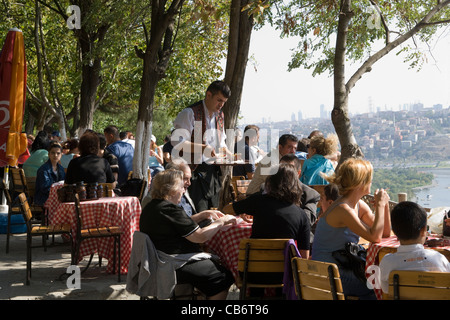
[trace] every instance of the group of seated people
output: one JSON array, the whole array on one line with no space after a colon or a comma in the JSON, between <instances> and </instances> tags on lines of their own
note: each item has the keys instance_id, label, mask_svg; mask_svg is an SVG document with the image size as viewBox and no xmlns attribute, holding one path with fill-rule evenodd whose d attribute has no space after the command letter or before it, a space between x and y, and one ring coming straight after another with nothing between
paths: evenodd
<instances>
[{"instance_id":1,"label":"group of seated people","mask_svg":"<svg viewBox=\"0 0 450 320\"><path fill-rule=\"evenodd\" d=\"M308 137L299 140L295 135L289 134L282 135L279 139L277 148L268 153L266 153L258 147L259 137L259 127L255 125L247 125L244 130L244 138L236 142L234 148L235 153L242 153L242 156L246 163L242 165L237 165L233 167L233 176L243 176L247 179L252 179L256 178L255 183L250 189L254 188L258 188L260 184L264 182L266 175L259 177L260 171L257 165L261 163L261 167L270 166L276 156L280 158L289 153L294 153L298 159L304 162L300 180L307 185L320 185L329 183L319 174L322 172L328 174L332 173L336 166L340 156L338 149L338 139L335 134L331 134L326 137L321 131L317 130L312 131Z\"/></svg>"},{"instance_id":2,"label":"group of seated people","mask_svg":"<svg viewBox=\"0 0 450 320\"><path fill-rule=\"evenodd\" d=\"M310 192L310 188L301 181L301 166L293 151L283 156L273 172L267 175L261 189L244 199L224 206L222 211L210 210L201 214L201 220L186 213L192 209L184 209L188 200L181 201L189 184L190 171L188 166L179 163L156 175L152 183L151 200L143 206L139 230L149 235L157 249L169 254L184 253L201 250L198 243L204 243L213 237L223 225L236 223L236 217L242 214L252 215L252 238L287 238L296 240L300 255L304 258L338 264L345 296L357 296L361 299L376 299L374 291L358 278L352 270L341 267L332 252L343 249L348 242L357 243L361 237L372 242L379 242L382 238L391 236L391 228L398 237L401 244L397 254L385 257L381 266L383 291L390 271L394 269L408 269L442 271L450 272L450 264L445 257L435 251L425 250L423 246L426 235L426 212L416 204L411 202L401 202L390 214L389 207L389 197L386 191L382 189L374 191L374 213L362 198L371 192L373 168L369 161L351 158L341 163L338 171L321 175L328 183L322 196ZM229 287L233 281L230 272L213 259L201 262L189 262L183 267L177 270L177 276L191 283L210 298L224 298ZM308 200L315 204L320 203L321 210L320 214L313 210L307 211ZM418 259L408 259L423 255L427 257L425 263L417 263ZM211 220L202 227L198 223L205 220Z\"/></svg>"},{"instance_id":3,"label":"group of seated people","mask_svg":"<svg viewBox=\"0 0 450 320\"><path fill-rule=\"evenodd\" d=\"M88 129L79 139L71 139L62 144L58 141L51 139L45 131L40 131L35 138L31 146L30 156L21 164L26 177L36 178L35 194L33 200L35 205L44 205L49 196L51 185L62 180L66 184L76 184L82 182L86 184L93 183L110 183L119 188L128 180L128 174L132 169L132 161L134 153L134 149L131 144L120 139L118 128L109 125L102 134Z\"/></svg>"},{"instance_id":4,"label":"group of seated people","mask_svg":"<svg viewBox=\"0 0 450 320\"><path fill-rule=\"evenodd\" d=\"M214 209L198 212L190 199L188 189L192 175L190 167L182 158L172 160L153 177L149 196L143 200L139 230L149 235L157 250L172 255L202 251L200 244L211 239L224 225L236 223L239 215L244 214L252 216L252 238L286 238L295 240L301 257L338 264L345 295L358 297L362 299L376 299L374 292L351 271L340 266L332 253L344 248L347 242L358 243L361 237L371 242L378 242L384 237L389 237L392 230L400 240L401 245L396 254L386 256L380 265L382 286L385 291L390 270L408 269L450 272L450 264L446 258L435 251L424 249L423 244L426 238L427 216L424 210L412 202L401 202L390 213L388 193L382 189L374 191L374 213L362 198L371 192L373 168L369 161L351 158L341 163L338 172L328 166L328 155L336 153L336 137L325 138L320 134L310 139L309 149L311 156L302 163L297 153L298 139L291 135L282 135L278 148L265 156L269 160L273 152L278 152L279 163L275 164L262 158L255 171L245 199L224 206L221 211ZM44 204L51 186L55 182L63 180L68 184L80 182L117 182L121 164L118 158L114 165L104 154L107 139L109 144L114 143L113 134L108 138L92 131L88 131L81 136L76 147L77 151L68 164L66 173L61 163L63 148L59 143L51 143L38 134L35 140L36 144L47 145L47 158L41 156L43 162L36 170L36 185L35 204ZM178 281L191 283L211 299L225 299L229 288L234 281L233 274L214 259L188 261L176 271ZM310 181L304 170L316 166L320 161L325 169L319 175L326 186L322 195L308 186ZM37 160L37 148L31 152L32 164L36 167ZM127 146L121 145L111 149L120 157L118 150L127 150ZM317 212L318 203L321 210Z\"/></svg>"}]
</instances>

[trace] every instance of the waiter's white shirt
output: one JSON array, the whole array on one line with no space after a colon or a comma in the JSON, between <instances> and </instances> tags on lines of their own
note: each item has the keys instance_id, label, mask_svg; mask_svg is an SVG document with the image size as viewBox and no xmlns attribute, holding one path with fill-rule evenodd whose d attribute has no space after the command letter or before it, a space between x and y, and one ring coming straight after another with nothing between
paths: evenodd
<instances>
[{"instance_id":1,"label":"waiter's white shirt","mask_svg":"<svg viewBox=\"0 0 450 320\"><path fill-rule=\"evenodd\" d=\"M187 129L182 131L174 131L173 136L172 145L176 145L179 143L192 140L192 132L194 131L195 138L193 143L203 143L210 146L216 150L216 154L220 147L226 147L226 135L224 129L222 131L220 137L220 141L217 141L216 117L219 112L214 112L210 118L210 116L204 101L202 101L205 117L206 129L204 137L202 135L202 124L200 120L196 125L192 108L185 108L179 113L174 121L174 129ZM206 162L209 160L203 156L202 161Z\"/></svg>"}]
</instances>

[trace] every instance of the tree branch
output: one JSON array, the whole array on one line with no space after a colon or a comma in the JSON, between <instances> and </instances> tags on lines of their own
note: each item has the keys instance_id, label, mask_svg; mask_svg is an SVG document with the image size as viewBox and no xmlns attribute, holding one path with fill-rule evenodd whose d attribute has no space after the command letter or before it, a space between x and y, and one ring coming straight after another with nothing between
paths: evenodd
<instances>
[{"instance_id":1,"label":"tree branch","mask_svg":"<svg viewBox=\"0 0 450 320\"><path fill-rule=\"evenodd\" d=\"M424 23L425 26L428 26L441 24L450 23L450 19L446 19L448 20L444 20L432 22Z\"/></svg>"},{"instance_id":2,"label":"tree branch","mask_svg":"<svg viewBox=\"0 0 450 320\"><path fill-rule=\"evenodd\" d=\"M40 0L36 0L40 3L46 7L62 16L65 19L63 20L67 20L68 18L67 14L63 11L58 3L54 0L58 8L57 9L51 6L44 1Z\"/></svg>"},{"instance_id":3,"label":"tree branch","mask_svg":"<svg viewBox=\"0 0 450 320\"><path fill-rule=\"evenodd\" d=\"M375 7L376 10L379 15L382 22L383 26L385 30L386 38L386 45L390 43L390 31L386 21L377 3L373 0L369 0L371 4Z\"/></svg>"},{"instance_id":4,"label":"tree branch","mask_svg":"<svg viewBox=\"0 0 450 320\"><path fill-rule=\"evenodd\" d=\"M450 5L450 0L447 0L442 2L437 5L419 22L411 29L406 33L387 45L372 56L363 63L361 67L357 70L349 80L346 85L347 92L350 92L357 82L365 73L370 71L373 64L389 53L392 50L404 42L411 38L418 32L422 29L430 25L430 21L432 17L445 7Z\"/></svg>"},{"instance_id":5,"label":"tree branch","mask_svg":"<svg viewBox=\"0 0 450 320\"><path fill-rule=\"evenodd\" d=\"M31 100L35 102L35 103L39 105L43 105L44 104L43 101L38 98L32 91L28 85L26 86L28 94L31 96Z\"/></svg>"}]
</instances>

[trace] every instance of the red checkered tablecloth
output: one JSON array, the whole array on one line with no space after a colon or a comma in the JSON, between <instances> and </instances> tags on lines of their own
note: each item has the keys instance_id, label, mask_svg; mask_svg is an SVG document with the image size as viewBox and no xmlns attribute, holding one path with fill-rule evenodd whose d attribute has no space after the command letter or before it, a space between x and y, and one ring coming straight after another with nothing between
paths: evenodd
<instances>
[{"instance_id":1,"label":"red checkered tablecloth","mask_svg":"<svg viewBox=\"0 0 450 320\"><path fill-rule=\"evenodd\" d=\"M57 192L60 188L64 186L64 181L60 181L53 184L50 189L49 196L47 200L44 205L44 209L45 209L48 220L51 221L53 215L56 211L61 203L58 198ZM113 191L113 196L115 196L115 194Z\"/></svg>"},{"instance_id":2,"label":"red checkered tablecloth","mask_svg":"<svg viewBox=\"0 0 450 320\"><path fill-rule=\"evenodd\" d=\"M366 269L371 265L378 265L379 263L378 258L378 254L381 249L385 247L396 248L398 248L400 244L396 236L392 236L387 238L383 238L379 243L370 243L367 250L366 265Z\"/></svg>"},{"instance_id":3,"label":"red checkered tablecloth","mask_svg":"<svg viewBox=\"0 0 450 320\"><path fill-rule=\"evenodd\" d=\"M206 244L209 250L216 254L221 260L224 265L232 272L236 279L238 273L237 269L238 261L239 246L241 239L248 238L251 236L252 228L252 224L243 222L235 225L226 225L221 228Z\"/></svg>"},{"instance_id":4,"label":"red checkered tablecloth","mask_svg":"<svg viewBox=\"0 0 450 320\"><path fill-rule=\"evenodd\" d=\"M47 200L44 205L44 207L46 211L47 217L49 221L51 220L52 216L56 211L61 203L58 199L57 192L57 190L64 186L64 181L60 181L53 184L50 189L49 196Z\"/></svg>"},{"instance_id":5,"label":"red checkered tablecloth","mask_svg":"<svg viewBox=\"0 0 450 320\"><path fill-rule=\"evenodd\" d=\"M141 211L141 206L137 197L106 197L97 200L85 201L80 203L83 224L83 228L107 226L121 226L123 231L121 238L121 273L126 274L128 270L128 265L130 257L132 245L132 239L134 231L139 230L139 223ZM93 253L97 253L103 258L108 260L107 271L111 273L113 268L114 240L107 238L102 239L89 239L82 242L80 250L80 257L91 255ZM50 224L65 223L71 223L74 236L76 233L76 214L75 207L73 202L59 203L55 211L48 215Z\"/></svg>"}]
</instances>

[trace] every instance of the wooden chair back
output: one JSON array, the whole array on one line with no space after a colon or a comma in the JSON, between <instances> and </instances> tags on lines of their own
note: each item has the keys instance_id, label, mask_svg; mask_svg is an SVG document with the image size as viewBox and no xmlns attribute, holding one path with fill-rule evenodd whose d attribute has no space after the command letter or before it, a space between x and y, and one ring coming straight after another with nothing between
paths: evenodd
<instances>
[{"instance_id":1,"label":"wooden chair back","mask_svg":"<svg viewBox=\"0 0 450 320\"><path fill-rule=\"evenodd\" d=\"M249 185L251 181L251 179L247 179L246 180L244 176L233 176L231 185L235 196L235 200L238 201L243 199L246 198L246 193Z\"/></svg>"},{"instance_id":2,"label":"wooden chair back","mask_svg":"<svg viewBox=\"0 0 450 320\"><path fill-rule=\"evenodd\" d=\"M368 204L368 205L373 212L375 211L374 204L374 195L371 195L369 194L362 197L362 200ZM396 204L397 206L398 202L393 201L389 201L389 208L390 212L392 211ZM424 207L425 211L429 212L432 209L428 208L425 208Z\"/></svg>"},{"instance_id":3,"label":"wooden chair back","mask_svg":"<svg viewBox=\"0 0 450 320\"><path fill-rule=\"evenodd\" d=\"M390 273L389 280L389 293L384 295L384 299L391 300L450 300L450 273L446 272L416 271L403 271L395 270Z\"/></svg>"},{"instance_id":4,"label":"wooden chair back","mask_svg":"<svg viewBox=\"0 0 450 320\"><path fill-rule=\"evenodd\" d=\"M241 197L246 197L246 193L249 185L251 182L251 180L237 180L236 182L237 190L237 194L238 198Z\"/></svg>"},{"instance_id":5,"label":"wooden chair back","mask_svg":"<svg viewBox=\"0 0 450 320\"><path fill-rule=\"evenodd\" d=\"M321 198L324 197L324 189L326 185L308 185L309 187L313 189L319 193ZM320 200L317 204L317 208L321 208L321 203Z\"/></svg>"},{"instance_id":6,"label":"wooden chair back","mask_svg":"<svg viewBox=\"0 0 450 320\"><path fill-rule=\"evenodd\" d=\"M149 167L147 170L147 177L144 177L144 180L148 180L146 181L149 182L151 181L151 171ZM129 171L127 178L127 180L129 180L133 178L133 171Z\"/></svg>"},{"instance_id":7,"label":"wooden chair back","mask_svg":"<svg viewBox=\"0 0 450 320\"><path fill-rule=\"evenodd\" d=\"M23 216L29 230L31 228L30 221L32 218L32 213L26 196L25 193L21 192L18 196L22 211Z\"/></svg>"},{"instance_id":8,"label":"wooden chair back","mask_svg":"<svg viewBox=\"0 0 450 320\"><path fill-rule=\"evenodd\" d=\"M105 197L113 197L114 193L114 183L100 183L97 185L101 185L102 186L103 194L102 196Z\"/></svg>"},{"instance_id":9,"label":"wooden chair back","mask_svg":"<svg viewBox=\"0 0 450 320\"><path fill-rule=\"evenodd\" d=\"M338 268L335 264L294 257L291 262L296 293L300 300L345 300Z\"/></svg>"},{"instance_id":10,"label":"wooden chair back","mask_svg":"<svg viewBox=\"0 0 450 320\"><path fill-rule=\"evenodd\" d=\"M239 276L236 284L241 288L241 299L245 297L246 289L252 287L260 288L273 287L283 287L282 278L279 284L270 284L250 282L248 279L248 273L284 273L285 261L285 247L289 239L242 239L239 246L238 265L238 270Z\"/></svg>"},{"instance_id":11,"label":"wooden chair back","mask_svg":"<svg viewBox=\"0 0 450 320\"><path fill-rule=\"evenodd\" d=\"M142 182L139 194L140 195L136 195L141 203L142 201L146 192L146 188L148 188L150 187L151 177L151 171L149 167L147 170L147 177L143 176ZM129 171L128 175L127 180L129 180L133 179L133 171Z\"/></svg>"},{"instance_id":12,"label":"wooden chair back","mask_svg":"<svg viewBox=\"0 0 450 320\"><path fill-rule=\"evenodd\" d=\"M23 192L28 196L30 196L29 191L27 186L27 182L24 171L22 168L10 168L9 170L10 172L11 180L13 188L13 191L19 193Z\"/></svg>"},{"instance_id":13,"label":"wooden chair back","mask_svg":"<svg viewBox=\"0 0 450 320\"><path fill-rule=\"evenodd\" d=\"M238 193L237 192L237 188L236 181L245 180L245 176L232 176L231 179L231 189L233 200L237 201L237 197Z\"/></svg>"},{"instance_id":14,"label":"wooden chair back","mask_svg":"<svg viewBox=\"0 0 450 320\"><path fill-rule=\"evenodd\" d=\"M307 185L311 188L315 190L322 196L324 193L324 189L326 185Z\"/></svg>"},{"instance_id":15,"label":"wooden chair back","mask_svg":"<svg viewBox=\"0 0 450 320\"><path fill-rule=\"evenodd\" d=\"M36 177L26 177L26 185L28 192L28 196L32 199L34 200L36 185Z\"/></svg>"}]
</instances>

